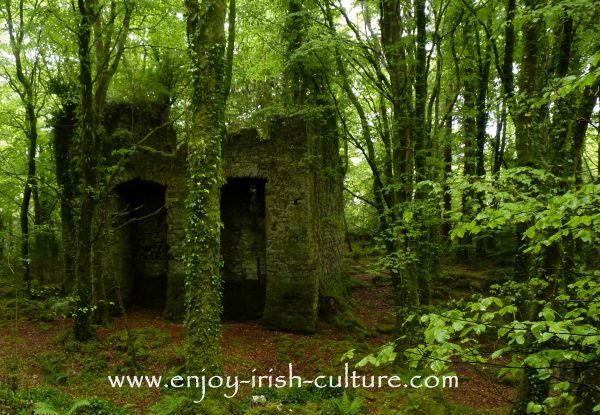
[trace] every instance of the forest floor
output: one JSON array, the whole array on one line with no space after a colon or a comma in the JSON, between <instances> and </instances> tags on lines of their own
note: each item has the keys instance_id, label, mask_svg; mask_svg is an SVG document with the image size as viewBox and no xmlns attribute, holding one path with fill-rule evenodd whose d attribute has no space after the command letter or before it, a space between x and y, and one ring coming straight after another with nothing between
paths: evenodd
<instances>
[{"instance_id":1,"label":"forest floor","mask_svg":"<svg viewBox=\"0 0 600 415\"><path fill-rule=\"evenodd\" d=\"M16 308L0 290L0 297L9 313L0 317L0 388L18 387L19 391L50 387L71 397L96 396L112 400L122 406L128 405L135 414L152 414L151 407L173 392L161 389L139 388L111 388L105 376L132 373L167 377L183 373L183 326L162 320L158 310L133 310L125 317L116 317L109 326L97 328L97 340L81 345L69 337L70 320L57 316L47 304L31 302ZM342 374L344 369L339 357L352 348L358 357L371 353L390 340L394 319L392 311L392 294L389 279L383 274L367 272L365 262L354 262L347 267L353 282L351 309L333 321L320 323L315 335L301 335L265 330L258 321L240 322L224 321L221 341L225 374L250 377L254 368L257 374L279 373L286 375L289 363L294 364L294 374L311 377L321 374ZM365 414L507 414L515 394L514 385L498 381L496 371L467 364L456 364L452 369L459 377L459 387L455 389L363 389L350 392L362 400ZM485 278L484 273L453 266L444 268L448 281L461 281L462 287L446 282L434 290L434 297L466 296L475 291ZM269 391L253 391L245 387L237 399L247 405L250 395ZM308 404L311 396L287 396L287 402ZM385 367L376 369L376 373L391 375L400 371L396 368ZM404 378L410 373L406 371L400 375Z\"/></svg>"}]
</instances>

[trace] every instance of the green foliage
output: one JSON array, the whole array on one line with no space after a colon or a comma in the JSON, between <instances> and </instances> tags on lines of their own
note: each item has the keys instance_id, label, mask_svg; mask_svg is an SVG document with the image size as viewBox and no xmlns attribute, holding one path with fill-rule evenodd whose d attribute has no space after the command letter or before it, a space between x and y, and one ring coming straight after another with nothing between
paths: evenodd
<instances>
[{"instance_id":1,"label":"green foliage","mask_svg":"<svg viewBox=\"0 0 600 415\"><path fill-rule=\"evenodd\" d=\"M64 359L60 358L51 353L47 353L40 357L40 364L42 368L47 381L51 384L64 384L68 379L69 375L65 369L65 363Z\"/></svg>"},{"instance_id":2,"label":"green foliage","mask_svg":"<svg viewBox=\"0 0 600 415\"><path fill-rule=\"evenodd\" d=\"M237 413L230 402L224 401L223 398L218 399L208 398L199 403L194 403L192 399L188 396L182 395L166 395L161 401L150 408L149 415L231 415Z\"/></svg>"},{"instance_id":3,"label":"green foliage","mask_svg":"<svg viewBox=\"0 0 600 415\"><path fill-rule=\"evenodd\" d=\"M587 269L584 262L578 269L574 268L562 275L554 273L540 275L523 282L511 281L491 287L490 295L475 295L472 301L456 303L454 308L420 316L424 329L424 342L405 351L412 367L426 365L436 373L447 371L455 359L475 364L501 366L498 376L519 374L525 367L534 368L537 378L552 380L553 393L542 403L528 402L527 409L529 413L541 413L549 407L565 405L575 411L580 403L575 399L577 392L574 386L585 382L577 370L569 373L569 368L593 368L600 364L599 356L597 352L600 341L599 325L600 321L600 287L597 282L600 271ZM588 184L574 191L544 199L531 198L528 204L518 203L509 197L500 201L492 208L483 209L472 221L460 224L454 232L458 237L467 232L477 233L489 229L496 229L520 223L530 224L524 234L528 246L525 251L539 254L552 245L562 243L579 243L580 248L597 246L600 214L599 185ZM484 336L495 335L500 341L500 346L492 352L484 352ZM535 315L530 316L527 310L536 310ZM517 180L524 180L517 175Z\"/></svg>"},{"instance_id":4,"label":"green foliage","mask_svg":"<svg viewBox=\"0 0 600 415\"><path fill-rule=\"evenodd\" d=\"M62 392L55 389L34 389L20 393L15 393L0 389L0 414L5 415L130 415L128 408L120 407L109 401L103 399L95 398L73 400Z\"/></svg>"},{"instance_id":5,"label":"green foliage","mask_svg":"<svg viewBox=\"0 0 600 415\"><path fill-rule=\"evenodd\" d=\"M328 409L324 410L324 414L331 415L357 415L361 413L363 408L363 399L359 397L355 397L351 400L346 392L340 397L331 399L329 402Z\"/></svg>"},{"instance_id":6,"label":"green foliage","mask_svg":"<svg viewBox=\"0 0 600 415\"><path fill-rule=\"evenodd\" d=\"M67 412L67 415L129 415L130 413L127 408L122 408L107 400L96 398L91 398L89 399L82 399L74 402Z\"/></svg>"},{"instance_id":7,"label":"green foliage","mask_svg":"<svg viewBox=\"0 0 600 415\"><path fill-rule=\"evenodd\" d=\"M364 357L356 363L355 367L362 367L368 365L372 365L376 367L389 364L395 361L397 354L395 350L396 345L392 341L380 347L377 355L369 354ZM344 354L340 360L353 359L354 355L354 350L352 349Z\"/></svg>"},{"instance_id":8,"label":"green foliage","mask_svg":"<svg viewBox=\"0 0 600 415\"><path fill-rule=\"evenodd\" d=\"M144 327L142 328L128 330L122 330L110 335L108 339L107 339L110 345L121 351L126 351L129 346L129 335L134 339L134 347L138 350L144 353L160 347L166 344L170 338L170 334L154 327Z\"/></svg>"},{"instance_id":9,"label":"green foliage","mask_svg":"<svg viewBox=\"0 0 600 415\"><path fill-rule=\"evenodd\" d=\"M478 190L484 194L487 208L482 209L471 221L461 221L453 231L452 237L460 238L469 233L476 235L483 232L496 230L519 224L531 224L524 232L528 246L527 251L538 255L544 247L567 240L578 240L586 244L598 244L600 232L600 215L597 211L597 207L600 202L600 185L592 183L587 184L575 190L558 195L544 192L550 181L556 179L544 172L527 169L516 169L504 173L500 182L478 183ZM519 190L522 185L531 190L526 194Z\"/></svg>"},{"instance_id":10,"label":"green foliage","mask_svg":"<svg viewBox=\"0 0 600 415\"><path fill-rule=\"evenodd\" d=\"M122 373L136 373L140 370L140 366L151 360L155 356L154 352L169 341L171 335L153 327L145 327L137 329L123 330L110 335L108 339L109 344L117 350L123 353L123 363L120 369Z\"/></svg>"}]
</instances>

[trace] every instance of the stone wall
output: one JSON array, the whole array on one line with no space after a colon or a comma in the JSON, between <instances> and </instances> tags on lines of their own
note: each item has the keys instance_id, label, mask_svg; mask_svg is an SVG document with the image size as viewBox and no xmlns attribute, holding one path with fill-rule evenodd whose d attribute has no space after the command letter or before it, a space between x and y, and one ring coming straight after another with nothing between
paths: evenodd
<instances>
[{"instance_id":1,"label":"stone wall","mask_svg":"<svg viewBox=\"0 0 600 415\"><path fill-rule=\"evenodd\" d=\"M184 311L184 282L185 272L182 258L185 238L185 209L186 183L185 154L176 146L176 134L168 117L168 110L154 105L137 106L121 104L110 106L105 124L108 137L104 150L108 165L122 165L119 173L111 180L105 215L110 224L104 233L104 240L99 241L97 252L101 257L100 265L104 280L108 282L107 296L114 301L119 295L126 304L137 298L150 296L147 300L133 301L139 305L148 306L154 299L164 305L164 317L181 322ZM133 214L127 214L127 202L136 183L147 183L151 187L158 186L164 189L164 208L159 210L155 200L147 199L146 205ZM138 274L145 274L150 280L159 278L166 266L166 282L160 292L154 294L146 293ZM136 217L148 215L157 212L144 220L147 224L123 225L127 221L137 221ZM166 239L165 244L146 240L158 237L160 231ZM162 253L152 251L166 248L163 265ZM157 223L151 225L153 221L164 221L164 225ZM138 195L138 199L144 200L144 195ZM143 264L130 264L140 260ZM154 254L160 258L152 260ZM157 230L165 225L164 231ZM162 283L155 281L157 287Z\"/></svg>"},{"instance_id":2,"label":"stone wall","mask_svg":"<svg viewBox=\"0 0 600 415\"><path fill-rule=\"evenodd\" d=\"M223 144L223 173L229 184L224 187L221 214L225 227L222 234L222 252L225 263L223 268L225 295L224 306L228 318L254 318L261 315L264 326L288 331L309 333L315 331L319 312L319 295L322 289L340 270L343 215L341 179L335 125L326 121L311 124L299 117L278 119L271 124L269 138L263 141L255 130L244 130L228 136ZM139 107L120 105L113 106L107 118L107 132L110 138L104 147L108 165L118 164L124 153L114 154L116 149L134 149L111 184L103 216L111 224L97 245L98 263L108 287L106 291L109 298L118 298L117 290L128 301L140 294L158 300L139 287L140 279L132 275L148 266L147 274L160 275L162 265L132 267L130 262L161 246L166 248L166 284L164 302L164 317L180 322L184 312L184 265L182 259L185 237L186 160L184 152L177 150L175 132L168 120L168 113L155 106ZM121 215L127 206L128 196L124 193L137 183L150 183L164 189L164 208L162 219L166 227L166 244L132 239L132 228L122 225L135 216ZM150 235L142 237L152 239L159 235L146 225L140 229ZM142 254L130 250L142 249Z\"/></svg>"},{"instance_id":3,"label":"stone wall","mask_svg":"<svg viewBox=\"0 0 600 415\"><path fill-rule=\"evenodd\" d=\"M224 174L228 178L256 177L265 179L266 216L265 221L267 246L266 253L266 298L262 321L268 327L298 332L313 332L317 327L320 283L339 271L341 245L340 218L334 215L343 214L341 207L341 181L338 170L336 175L328 175L325 167L338 162L337 148L335 153L324 151L325 139L317 134L306 121L300 118L285 118L271 125L271 137L267 140L260 140L255 130L246 130L229 136L223 147ZM330 202L333 206L322 206Z\"/></svg>"}]
</instances>

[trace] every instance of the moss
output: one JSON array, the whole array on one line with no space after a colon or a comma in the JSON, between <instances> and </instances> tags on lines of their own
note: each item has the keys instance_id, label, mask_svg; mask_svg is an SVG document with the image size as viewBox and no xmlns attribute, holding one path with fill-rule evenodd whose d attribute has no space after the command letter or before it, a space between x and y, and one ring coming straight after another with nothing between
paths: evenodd
<instances>
[{"instance_id":1,"label":"moss","mask_svg":"<svg viewBox=\"0 0 600 415\"><path fill-rule=\"evenodd\" d=\"M231 402L220 399L208 398L199 403L195 403L189 397L182 395L168 395L158 403L152 406L149 411L149 415L236 415L240 413Z\"/></svg>"},{"instance_id":2,"label":"moss","mask_svg":"<svg viewBox=\"0 0 600 415\"><path fill-rule=\"evenodd\" d=\"M327 281L321 284L319 296L320 314L324 318L329 319L337 315L343 314L350 308L353 303L352 296L352 290L358 286L358 283L353 279L347 275L340 272L338 273Z\"/></svg>"},{"instance_id":3,"label":"moss","mask_svg":"<svg viewBox=\"0 0 600 415\"><path fill-rule=\"evenodd\" d=\"M316 293L314 287L316 282L308 280L298 280L300 281L289 282L271 283L267 288L267 301L263 318L263 325L269 328L282 329L292 332L308 334L314 333L316 329L317 311L317 302Z\"/></svg>"}]
</instances>

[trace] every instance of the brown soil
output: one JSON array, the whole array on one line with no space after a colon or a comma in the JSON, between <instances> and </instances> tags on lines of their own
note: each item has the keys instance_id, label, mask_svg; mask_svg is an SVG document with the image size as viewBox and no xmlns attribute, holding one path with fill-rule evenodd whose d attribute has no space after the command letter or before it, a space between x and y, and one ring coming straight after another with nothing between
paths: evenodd
<instances>
[{"instance_id":1,"label":"brown soil","mask_svg":"<svg viewBox=\"0 0 600 415\"><path fill-rule=\"evenodd\" d=\"M350 275L358 283L355 292L354 316L364 323L363 328L342 330L330 323L321 322L316 334L308 336L266 330L257 322L224 322L222 333L223 366L226 374L250 377L256 368L256 374L267 374L270 368L276 374L287 373L287 365L293 362L295 373L305 376L315 376L320 373L343 374L343 364L338 358L357 343L363 349L374 351L391 338L382 327L393 325L392 294L388 278L384 275L365 274L362 266L352 266ZM56 340L70 329L70 320L59 318L52 322L46 323L19 318L16 325L14 320L0 324L0 367L5 374L8 361L16 358L20 365L19 376L21 389L44 386L45 374L39 358L46 354L66 356L64 368L69 377L65 385L52 385L75 396L97 396L109 398L123 404L135 404L137 413L143 414L151 404L160 400L163 391L148 389L111 389L105 377L98 375L98 379L80 378L85 369L86 357L78 354L67 355L64 351L64 341ZM97 329L100 353L106 358L109 374L118 374L124 363L124 351L116 348L110 336L127 328L131 329L153 327L169 335L167 343L148 351L142 362L143 374L166 375L183 364L183 326L162 320L158 311L138 310L130 312L126 319L122 317L115 318L111 325ZM514 388L498 383L493 373L467 364L458 364L453 368L459 376L460 384L458 389L444 391L444 396L452 402L490 411L484 413L505 414L515 396ZM389 391L379 397L377 392L366 394L366 405L374 411L384 403L385 408L401 408L404 398L402 393L395 395ZM4 380L0 373L0 381Z\"/></svg>"}]
</instances>

